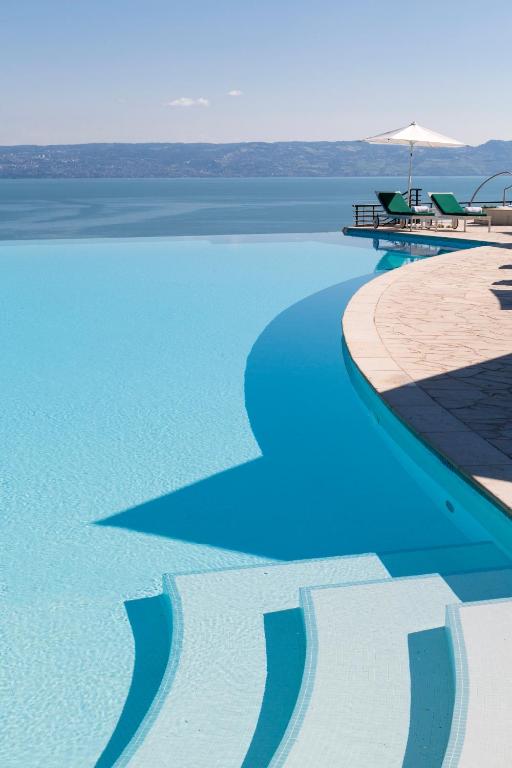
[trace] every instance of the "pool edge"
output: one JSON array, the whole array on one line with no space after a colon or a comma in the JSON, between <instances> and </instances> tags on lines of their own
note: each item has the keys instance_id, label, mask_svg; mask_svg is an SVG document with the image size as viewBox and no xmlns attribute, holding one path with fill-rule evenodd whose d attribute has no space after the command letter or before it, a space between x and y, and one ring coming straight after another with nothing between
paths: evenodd
<instances>
[{"instance_id":1,"label":"pool edge","mask_svg":"<svg viewBox=\"0 0 512 768\"><path fill-rule=\"evenodd\" d=\"M502 495L487 488L448 452L442 451L429 440L428 432L415 428L408 419L402 408L406 403L404 399L401 404L399 396L393 404L382 395L389 390L389 385L383 385L381 373L396 374L396 389L405 389L410 396L417 392L418 402L423 402L433 409L437 410L440 420L448 414L454 418L445 408L431 398L418 385L419 378L415 379L407 374L400 366L388 350L379 334L375 320L375 313L380 300L389 287L402 277L405 271L416 270L421 279L421 270L432 269L432 264L464 257L469 251L458 251L403 266L399 270L395 270L379 275L356 291L348 304L342 317L342 329L347 351L353 364L367 385L380 400L383 406L397 419L424 445L483 496L500 509L508 519L512 518L512 507L510 502ZM372 371L364 362L377 359L382 361L378 370ZM504 466L512 466L512 461L504 455ZM471 433L482 441L482 446L489 444L475 432ZM461 431L467 431L468 427L461 422Z\"/></svg>"}]
</instances>

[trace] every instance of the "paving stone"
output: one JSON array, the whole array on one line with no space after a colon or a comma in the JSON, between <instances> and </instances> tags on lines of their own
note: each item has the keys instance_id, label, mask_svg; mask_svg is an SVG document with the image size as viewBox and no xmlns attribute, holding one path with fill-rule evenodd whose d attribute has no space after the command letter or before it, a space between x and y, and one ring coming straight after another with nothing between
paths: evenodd
<instances>
[{"instance_id":1,"label":"paving stone","mask_svg":"<svg viewBox=\"0 0 512 768\"><path fill-rule=\"evenodd\" d=\"M350 304L352 314L347 342L356 361L361 352L358 341L372 322L386 352L374 355L367 353L366 357L384 358L386 353L414 386L408 385L391 363L367 361L365 373L380 394L400 416L455 463L462 467L501 466L512 459L512 311L512 289L502 283L512 265L511 253L504 246L512 249L512 227L488 234L489 245L443 255L417 262L385 275L385 282L379 277L355 295ZM505 504L512 503L512 474L485 478ZM459 237L460 233L443 232L442 236ZM353 323L360 319L362 329L358 332ZM361 318L361 310L370 314L365 319ZM359 294L363 303L358 309Z\"/></svg>"}]
</instances>

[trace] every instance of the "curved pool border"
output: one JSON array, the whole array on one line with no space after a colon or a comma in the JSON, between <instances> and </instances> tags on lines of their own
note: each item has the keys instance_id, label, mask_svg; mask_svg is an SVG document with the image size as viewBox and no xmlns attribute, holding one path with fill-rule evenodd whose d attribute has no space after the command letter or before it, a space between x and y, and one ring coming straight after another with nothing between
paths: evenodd
<instances>
[{"instance_id":1,"label":"curved pool border","mask_svg":"<svg viewBox=\"0 0 512 768\"><path fill-rule=\"evenodd\" d=\"M425 455L425 450L437 459L437 467L443 466L473 490L487 507L499 510L504 526L495 518L491 524L492 536L503 542L502 536L509 540L510 534L506 529L510 527L511 507L511 484L503 483L503 488L493 480L487 486L484 478L477 477L447 449L442 451L429 437L438 423L440 432L448 419L453 423L455 431L470 433L473 444L481 447L483 454L491 448L490 444L432 398L419 384L422 377L410 375L394 357L381 337L376 319L376 311L380 301L388 289L414 270L414 276L419 282L425 273L458 259L464 260L469 253L497 251L502 255L507 253L504 249L487 247L454 252L416 262L378 276L361 287L352 297L343 315L342 324L347 364L353 368L352 379L360 395L380 423L383 414L389 414L383 419L394 442L402 443L402 448ZM428 407L430 423L428 431L412 424L409 415L411 406ZM499 464L512 476L512 460L502 452ZM481 524L488 528L489 518L481 514L477 516Z\"/></svg>"}]
</instances>

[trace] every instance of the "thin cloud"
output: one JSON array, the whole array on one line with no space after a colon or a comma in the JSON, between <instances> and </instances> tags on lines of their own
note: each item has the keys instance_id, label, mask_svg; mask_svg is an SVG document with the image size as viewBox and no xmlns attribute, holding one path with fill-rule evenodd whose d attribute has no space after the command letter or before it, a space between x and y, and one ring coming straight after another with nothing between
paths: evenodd
<instances>
[{"instance_id":1,"label":"thin cloud","mask_svg":"<svg viewBox=\"0 0 512 768\"><path fill-rule=\"evenodd\" d=\"M236 89L229 91L227 95L231 97L239 97L243 95L243 91Z\"/></svg>"},{"instance_id":2,"label":"thin cloud","mask_svg":"<svg viewBox=\"0 0 512 768\"><path fill-rule=\"evenodd\" d=\"M171 101L166 104L166 106L175 107L192 107L197 106L206 107L210 106L210 101L203 97L195 98L185 97L181 97Z\"/></svg>"}]
</instances>

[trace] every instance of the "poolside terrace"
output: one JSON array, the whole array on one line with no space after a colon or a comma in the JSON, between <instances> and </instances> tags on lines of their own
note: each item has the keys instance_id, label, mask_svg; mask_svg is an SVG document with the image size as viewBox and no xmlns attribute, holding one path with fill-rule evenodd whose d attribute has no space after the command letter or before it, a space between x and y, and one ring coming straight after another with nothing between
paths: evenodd
<instances>
[{"instance_id":1,"label":"poolside terrace","mask_svg":"<svg viewBox=\"0 0 512 768\"><path fill-rule=\"evenodd\" d=\"M346 342L356 364L371 385L395 413L429 445L510 515L512 511L512 317L512 252L512 236L500 231L491 233L494 243L417 262L379 277L359 290L348 305L343 321Z\"/></svg>"},{"instance_id":2,"label":"poolside terrace","mask_svg":"<svg viewBox=\"0 0 512 768\"><path fill-rule=\"evenodd\" d=\"M427 196L421 187L412 187L406 192L391 193L393 198L387 202L386 192L376 192L373 202L357 202L352 205L353 213L353 225L342 228L345 234L373 236L375 232L398 233L408 230L422 233L435 238L464 239L473 239L479 242L506 246L512 244L512 208L507 201L507 191L512 185L505 187L499 199L480 200L479 192L490 182L504 176L509 180L512 172L507 170L492 174L478 186L470 200L466 201L458 200L452 193L438 194L430 191ZM416 219L403 217L402 211L413 213L416 209L423 212ZM469 211L475 211L475 217L471 218ZM467 206L478 206L476 209ZM397 213L395 219L392 212Z\"/></svg>"}]
</instances>

